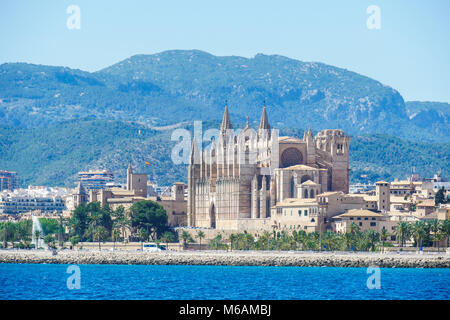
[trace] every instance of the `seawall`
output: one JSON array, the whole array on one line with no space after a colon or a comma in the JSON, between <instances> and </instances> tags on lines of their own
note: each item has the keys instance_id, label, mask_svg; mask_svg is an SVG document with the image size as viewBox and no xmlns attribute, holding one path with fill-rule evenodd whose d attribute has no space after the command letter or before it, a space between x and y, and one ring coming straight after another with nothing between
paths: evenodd
<instances>
[{"instance_id":1,"label":"seawall","mask_svg":"<svg viewBox=\"0 0 450 320\"><path fill-rule=\"evenodd\" d=\"M342 267L365 267L374 266L392 268L450 268L450 254L410 254L388 253L384 254L376 253L336 253L324 252L320 253L304 252L262 252L258 251L244 252L224 252L220 251L188 252L151 252L113 251L61 251L54 255L49 251L7 250L0 250L0 263L16 263L25 264L29 263L42 264L123 264L146 265L216 265L239 266L319 266Z\"/></svg>"}]
</instances>

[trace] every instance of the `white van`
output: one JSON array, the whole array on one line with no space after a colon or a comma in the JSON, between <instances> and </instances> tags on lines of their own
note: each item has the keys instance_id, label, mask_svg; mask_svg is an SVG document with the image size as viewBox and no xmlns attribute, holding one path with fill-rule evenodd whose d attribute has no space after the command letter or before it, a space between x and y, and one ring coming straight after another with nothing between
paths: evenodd
<instances>
[{"instance_id":1,"label":"white van","mask_svg":"<svg viewBox=\"0 0 450 320\"><path fill-rule=\"evenodd\" d=\"M153 243L144 243L143 248L144 251L153 252L160 252L165 250L165 247L161 245L158 248L157 244Z\"/></svg>"}]
</instances>

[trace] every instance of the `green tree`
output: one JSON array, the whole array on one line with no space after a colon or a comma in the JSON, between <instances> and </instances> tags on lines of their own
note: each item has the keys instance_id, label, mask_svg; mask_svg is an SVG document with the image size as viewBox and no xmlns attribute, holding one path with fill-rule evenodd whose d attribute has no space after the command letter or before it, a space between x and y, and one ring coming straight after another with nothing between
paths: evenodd
<instances>
[{"instance_id":1,"label":"green tree","mask_svg":"<svg viewBox=\"0 0 450 320\"><path fill-rule=\"evenodd\" d=\"M366 234L368 241L369 242L371 251L375 251L376 244L378 243L380 239L380 234L376 231L371 229L366 231Z\"/></svg>"},{"instance_id":2,"label":"green tree","mask_svg":"<svg viewBox=\"0 0 450 320\"><path fill-rule=\"evenodd\" d=\"M425 223L422 221L416 221L412 224L411 229L411 234L413 237L416 243L417 248L419 248L422 244L423 239L426 237L427 233L427 231Z\"/></svg>"},{"instance_id":3,"label":"green tree","mask_svg":"<svg viewBox=\"0 0 450 320\"><path fill-rule=\"evenodd\" d=\"M406 222L403 221L401 222L395 226L394 230L394 234L395 234L400 246L402 248L406 241L411 235L411 229L410 225Z\"/></svg>"},{"instance_id":4,"label":"green tree","mask_svg":"<svg viewBox=\"0 0 450 320\"><path fill-rule=\"evenodd\" d=\"M259 237L258 241L260 242L261 246L261 250L268 250L271 237L272 237L269 231L264 231L262 235Z\"/></svg>"},{"instance_id":5,"label":"green tree","mask_svg":"<svg viewBox=\"0 0 450 320\"><path fill-rule=\"evenodd\" d=\"M50 235L45 236L44 239L44 243L46 243L48 247L53 249L56 248L55 242L56 240L54 236L49 234Z\"/></svg>"},{"instance_id":6,"label":"green tree","mask_svg":"<svg viewBox=\"0 0 450 320\"><path fill-rule=\"evenodd\" d=\"M5 222L1 224L1 237L3 241L4 245L3 244L4 248L8 248L8 242L14 242L16 239L16 224L12 222Z\"/></svg>"},{"instance_id":7,"label":"green tree","mask_svg":"<svg viewBox=\"0 0 450 320\"><path fill-rule=\"evenodd\" d=\"M145 201L140 201L133 204L130 209L131 225L135 230L144 229L148 232L152 239L156 239L160 237L168 228L167 226L168 222L168 217L163 207L159 204L155 202L148 200L143 200Z\"/></svg>"},{"instance_id":8,"label":"green tree","mask_svg":"<svg viewBox=\"0 0 450 320\"><path fill-rule=\"evenodd\" d=\"M389 234L386 228L385 227L384 225L383 227L380 234L380 238L382 242L382 252L384 252L385 241L386 241L389 235Z\"/></svg>"},{"instance_id":9,"label":"green tree","mask_svg":"<svg viewBox=\"0 0 450 320\"><path fill-rule=\"evenodd\" d=\"M227 245L223 243L222 239L222 235L220 234L217 235L217 236L210 240L210 244L209 244L211 249L214 250L226 249L227 247Z\"/></svg>"},{"instance_id":10,"label":"green tree","mask_svg":"<svg viewBox=\"0 0 450 320\"><path fill-rule=\"evenodd\" d=\"M173 233L169 231L165 231L160 240L166 243L166 247L168 250L168 244L169 242L173 242L175 241L175 237Z\"/></svg>"},{"instance_id":11,"label":"green tree","mask_svg":"<svg viewBox=\"0 0 450 320\"><path fill-rule=\"evenodd\" d=\"M237 235L233 233L232 232L229 236L230 245L230 249L232 252L234 245L235 247L235 243L237 239Z\"/></svg>"},{"instance_id":12,"label":"green tree","mask_svg":"<svg viewBox=\"0 0 450 320\"><path fill-rule=\"evenodd\" d=\"M70 242L72 246L72 250L80 241L80 237L76 235L74 236L73 236L69 238L69 242Z\"/></svg>"},{"instance_id":13,"label":"green tree","mask_svg":"<svg viewBox=\"0 0 450 320\"><path fill-rule=\"evenodd\" d=\"M84 241L88 238L86 236L89 226L89 215L87 206L84 204L79 204L81 205L77 206L70 220L69 221L69 225L71 229L71 231L73 235L77 235L80 239L80 240Z\"/></svg>"},{"instance_id":14,"label":"green tree","mask_svg":"<svg viewBox=\"0 0 450 320\"><path fill-rule=\"evenodd\" d=\"M437 191L435 195L435 205L438 206L441 204L443 204L447 203L447 200L445 194L445 188L443 187Z\"/></svg>"},{"instance_id":15,"label":"green tree","mask_svg":"<svg viewBox=\"0 0 450 320\"><path fill-rule=\"evenodd\" d=\"M201 251L201 242L204 237L205 239L205 233L203 231L199 230L196 235L196 238L199 239L200 249Z\"/></svg>"},{"instance_id":16,"label":"green tree","mask_svg":"<svg viewBox=\"0 0 450 320\"><path fill-rule=\"evenodd\" d=\"M39 222L42 228L43 234L46 235L54 234L55 235L59 233L60 231L60 227L58 221L58 220L50 218L39 218Z\"/></svg>"},{"instance_id":17,"label":"green tree","mask_svg":"<svg viewBox=\"0 0 450 320\"><path fill-rule=\"evenodd\" d=\"M37 249L39 244L39 240L42 238L43 234L40 230L35 230L34 235L34 236L36 240L35 248Z\"/></svg>"},{"instance_id":18,"label":"green tree","mask_svg":"<svg viewBox=\"0 0 450 320\"><path fill-rule=\"evenodd\" d=\"M61 213L59 216L59 225L58 223L59 231L59 243L60 247L63 247L64 243L65 235L65 227L67 223L67 222L63 217Z\"/></svg>"},{"instance_id":19,"label":"green tree","mask_svg":"<svg viewBox=\"0 0 450 320\"><path fill-rule=\"evenodd\" d=\"M126 231L130 229L131 225L131 221L129 217L127 215L123 206L119 205L112 213L113 218L113 228L117 228L117 229L121 230L122 238L125 240Z\"/></svg>"},{"instance_id":20,"label":"green tree","mask_svg":"<svg viewBox=\"0 0 450 320\"><path fill-rule=\"evenodd\" d=\"M99 248L100 251L101 249L101 242L102 242L107 238L108 234L108 233L107 229L103 226L96 226L93 233L93 240L98 242Z\"/></svg>"},{"instance_id":21,"label":"green tree","mask_svg":"<svg viewBox=\"0 0 450 320\"><path fill-rule=\"evenodd\" d=\"M120 241L120 230L115 228L112 232L111 237L113 241L113 249L115 250L116 243L119 239Z\"/></svg>"},{"instance_id":22,"label":"green tree","mask_svg":"<svg viewBox=\"0 0 450 320\"><path fill-rule=\"evenodd\" d=\"M441 224L441 231L443 235L443 237L447 238L447 247L449 247L450 245L450 219L445 219L447 220L443 220Z\"/></svg>"},{"instance_id":23,"label":"green tree","mask_svg":"<svg viewBox=\"0 0 450 320\"><path fill-rule=\"evenodd\" d=\"M441 225L438 219L433 219L429 221L428 222L428 226L430 230L430 231L433 235L432 242L434 247L437 241L437 238L440 238L439 234L440 234ZM438 242L437 245L439 244Z\"/></svg>"},{"instance_id":24,"label":"green tree","mask_svg":"<svg viewBox=\"0 0 450 320\"><path fill-rule=\"evenodd\" d=\"M139 228L137 234L139 239L141 243L141 248L143 252L144 249L144 242L148 241L149 236L149 232L144 228Z\"/></svg>"},{"instance_id":25,"label":"green tree","mask_svg":"<svg viewBox=\"0 0 450 320\"><path fill-rule=\"evenodd\" d=\"M183 242L183 249L185 250L187 246L187 243L191 243L195 241L193 239L192 237L187 231L183 231L181 235L181 238Z\"/></svg>"}]
</instances>

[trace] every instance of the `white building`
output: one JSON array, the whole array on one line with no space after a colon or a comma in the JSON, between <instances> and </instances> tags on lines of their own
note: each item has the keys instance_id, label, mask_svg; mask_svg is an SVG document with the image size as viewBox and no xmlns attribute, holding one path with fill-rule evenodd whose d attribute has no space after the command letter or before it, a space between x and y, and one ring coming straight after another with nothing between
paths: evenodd
<instances>
[{"instance_id":1,"label":"white building","mask_svg":"<svg viewBox=\"0 0 450 320\"><path fill-rule=\"evenodd\" d=\"M65 208L65 204L62 198L68 193L67 189L63 188L33 187L31 186L27 189L17 189L13 192L7 191L0 192L0 214L12 214L12 215L25 213L33 211L39 211L43 213L47 213L62 212Z\"/></svg>"}]
</instances>

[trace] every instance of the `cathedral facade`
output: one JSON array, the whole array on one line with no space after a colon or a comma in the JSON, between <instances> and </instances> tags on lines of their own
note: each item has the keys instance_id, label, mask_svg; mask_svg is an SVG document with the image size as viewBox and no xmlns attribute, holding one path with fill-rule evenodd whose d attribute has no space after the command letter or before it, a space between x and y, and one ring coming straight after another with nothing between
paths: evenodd
<instances>
[{"instance_id":1,"label":"cathedral facade","mask_svg":"<svg viewBox=\"0 0 450 320\"><path fill-rule=\"evenodd\" d=\"M246 126L238 134L234 133L226 106L217 141L213 141L208 149L201 151L194 136L188 169L188 195L187 222L189 226L212 228L226 230L248 230L267 223L269 229L271 209L284 200L289 198L304 199L315 199L317 195L330 191L341 191L348 194L349 184L349 149L350 137L340 130L323 130L314 137L310 129L304 133L303 139L291 137L280 137L277 130L270 126L265 106L257 130L251 128L247 119Z\"/></svg>"}]
</instances>

